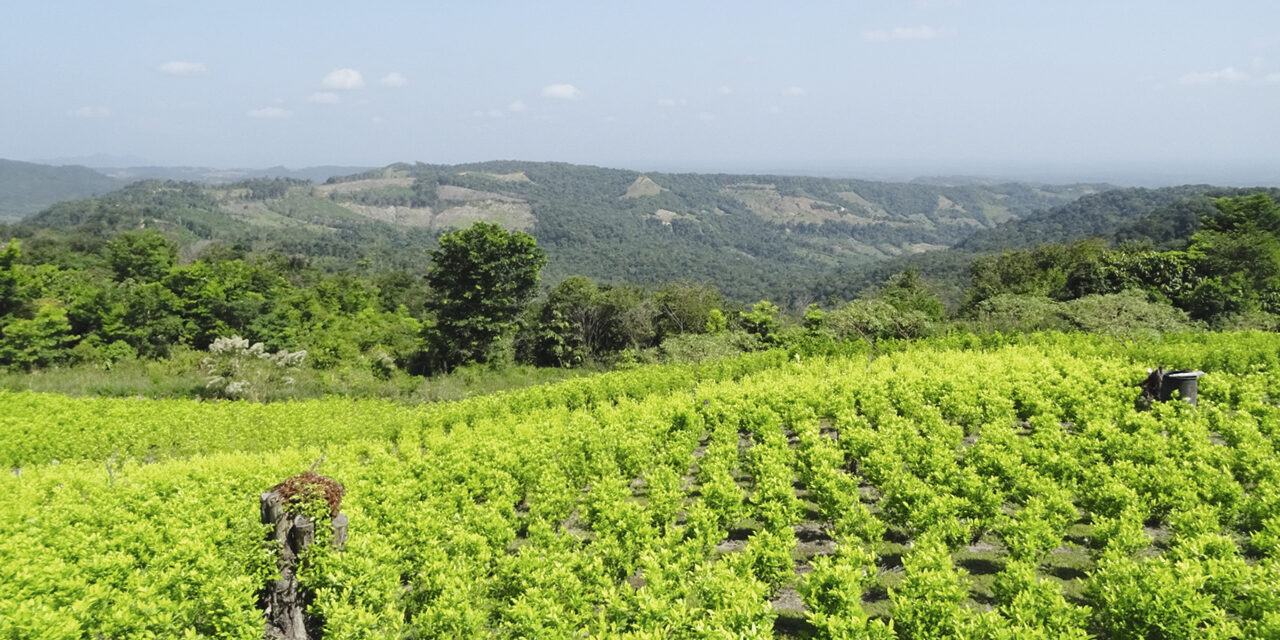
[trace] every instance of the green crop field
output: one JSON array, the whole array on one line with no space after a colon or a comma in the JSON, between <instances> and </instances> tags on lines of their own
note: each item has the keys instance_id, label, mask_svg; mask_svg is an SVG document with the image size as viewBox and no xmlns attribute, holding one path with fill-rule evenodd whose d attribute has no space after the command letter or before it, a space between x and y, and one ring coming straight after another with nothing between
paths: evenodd
<instances>
[{"instance_id":1,"label":"green crop field","mask_svg":"<svg viewBox=\"0 0 1280 640\"><path fill-rule=\"evenodd\" d=\"M300 574L328 638L1263 638L1280 636L1280 335L1258 333L1198 334L1126 343L1095 336L1051 334L1016 338L946 337L842 357L805 358L773 351L695 367L645 367L452 403L411 407L384 402L332 399L264 405L165 400L77 399L29 393L0 393L0 638L260 638L264 627L256 596L276 568L258 513L258 493L323 459L319 471L345 484L350 537L343 552L313 546ZM1175 401L1140 409L1135 384L1156 366L1203 369L1198 407Z\"/></svg>"}]
</instances>

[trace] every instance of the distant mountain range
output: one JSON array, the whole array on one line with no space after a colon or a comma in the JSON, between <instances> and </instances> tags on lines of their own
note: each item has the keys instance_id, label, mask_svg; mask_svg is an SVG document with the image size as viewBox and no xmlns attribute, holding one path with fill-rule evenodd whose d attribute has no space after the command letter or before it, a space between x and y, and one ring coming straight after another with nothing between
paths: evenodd
<instances>
[{"instance_id":1,"label":"distant mountain range","mask_svg":"<svg viewBox=\"0 0 1280 640\"><path fill-rule=\"evenodd\" d=\"M94 196L119 188L123 183L94 170L79 166L53 166L0 159L0 220L15 219L34 213L56 202Z\"/></svg>"},{"instance_id":2,"label":"distant mountain range","mask_svg":"<svg viewBox=\"0 0 1280 640\"><path fill-rule=\"evenodd\" d=\"M711 283L735 299L783 298L837 270L889 258L951 247L974 233L1109 188L1090 184L1056 186L1015 183L990 184L949 179L914 184L787 176L646 173L571 164L504 161L462 165L401 164L333 177L318 185L298 178L241 177L190 170L166 170L202 181L145 180L103 196L52 205L14 228L18 235L57 231L104 235L141 226L160 229L180 243L189 258L210 245L237 245L251 251L277 251L347 268L359 264L420 270L425 267L425 251L441 231L485 220L532 232L551 257L543 281L550 284L577 273L601 281L649 284L679 280Z\"/></svg>"},{"instance_id":3,"label":"distant mountain range","mask_svg":"<svg viewBox=\"0 0 1280 640\"><path fill-rule=\"evenodd\" d=\"M252 178L269 177L289 178L317 182L323 182L331 177L352 174L369 170L371 167L347 166L320 166L292 169L280 166L263 169L222 169L199 167L132 166L123 168L110 168L104 167L95 169L111 178L127 182L142 180L181 180L213 185L229 183Z\"/></svg>"},{"instance_id":4,"label":"distant mountain range","mask_svg":"<svg viewBox=\"0 0 1280 640\"><path fill-rule=\"evenodd\" d=\"M134 181L151 179L191 181L204 184L223 184L256 177L282 177L321 182L331 177L367 171L370 167L334 166L321 166L298 169L275 167L264 169L221 169L194 167L166 167L136 166L109 168L97 165L91 168L81 163L62 163L55 165L0 159L0 220L21 218L35 213L57 202L95 196L120 188ZM96 158L100 161L121 160L116 158ZM94 158L83 158L91 162Z\"/></svg>"},{"instance_id":5,"label":"distant mountain range","mask_svg":"<svg viewBox=\"0 0 1280 640\"><path fill-rule=\"evenodd\" d=\"M794 176L650 173L557 163L499 161L464 165L394 164L383 168L319 167L307 169L222 170L185 168L135 168L106 175L87 168L0 161L0 213L25 220L0 231L0 235L70 237L79 234L100 238L125 229L155 228L176 240L189 260L216 246L243 252L277 252L335 269L403 269L421 274L438 233L482 220L532 232L551 257L542 280L548 286L577 273L602 282L652 284L680 280L712 284L731 297L744 301L765 298L796 304L829 296L849 299L904 268L917 268L953 303L967 280L968 265L975 255L1095 236L1113 243L1137 239L1161 248L1180 248L1214 207L1213 199L1258 190L1196 185L1151 189L1117 189L1104 184L1036 185L947 176L902 183Z\"/></svg>"}]
</instances>

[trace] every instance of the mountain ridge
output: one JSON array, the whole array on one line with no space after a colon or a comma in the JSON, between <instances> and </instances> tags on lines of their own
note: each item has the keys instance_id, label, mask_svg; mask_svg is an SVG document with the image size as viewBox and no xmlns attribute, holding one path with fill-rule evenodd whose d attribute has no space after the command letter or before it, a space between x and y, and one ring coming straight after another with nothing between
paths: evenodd
<instances>
[{"instance_id":1,"label":"mountain ridge","mask_svg":"<svg viewBox=\"0 0 1280 640\"><path fill-rule=\"evenodd\" d=\"M531 232L551 257L543 280L552 284L569 275L584 275L600 282L650 284L682 280L715 285L730 297L747 300L793 292L797 282L816 278L836 268L954 245L973 232L1105 189L1109 185L1035 185L1023 183L936 185L779 175L663 173L546 162L493 161L455 165L396 164L329 178L322 184L291 178L256 177L213 185L155 180L134 183L111 194L53 205L16 226L27 235L77 231L99 236L142 226L161 230L182 247L189 258L213 244L302 256L344 269L364 259L380 266L420 271L426 268L424 253L439 233L483 220Z\"/></svg>"},{"instance_id":2,"label":"mountain ridge","mask_svg":"<svg viewBox=\"0 0 1280 640\"><path fill-rule=\"evenodd\" d=\"M90 168L78 165L65 165L57 166L11 160L0 159L0 220L15 219L34 213L58 201L95 196L120 187L122 183Z\"/></svg>"}]
</instances>

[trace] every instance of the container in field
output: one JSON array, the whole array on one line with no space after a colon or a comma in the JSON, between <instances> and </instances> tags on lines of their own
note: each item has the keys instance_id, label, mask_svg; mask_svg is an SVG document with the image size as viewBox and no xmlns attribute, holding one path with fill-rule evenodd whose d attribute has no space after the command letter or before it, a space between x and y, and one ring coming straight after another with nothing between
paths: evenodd
<instances>
[{"instance_id":1,"label":"container in field","mask_svg":"<svg viewBox=\"0 0 1280 640\"><path fill-rule=\"evenodd\" d=\"M1180 399L1193 405L1198 405L1198 379L1206 373L1198 371L1182 371L1166 372L1163 376L1160 387L1159 396L1160 401L1169 401L1173 396L1173 392L1177 391Z\"/></svg>"},{"instance_id":2,"label":"container in field","mask_svg":"<svg viewBox=\"0 0 1280 640\"><path fill-rule=\"evenodd\" d=\"M1166 402L1171 400L1175 391L1181 399L1193 405L1198 404L1198 379L1206 374L1202 371L1181 370L1165 371L1162 367L1154 370L1148 370L1148 377L1136 386L1141 387L1143 391L1136 404L1140 408L1149 408L1153 401Z\"/></svg>"}]
</instances>

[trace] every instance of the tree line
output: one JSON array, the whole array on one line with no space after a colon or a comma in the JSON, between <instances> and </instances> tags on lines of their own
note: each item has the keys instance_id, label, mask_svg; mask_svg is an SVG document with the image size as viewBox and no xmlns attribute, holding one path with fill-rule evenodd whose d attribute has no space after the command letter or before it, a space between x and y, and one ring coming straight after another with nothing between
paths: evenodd
<instances>
[{"instance_id":1,"label":"tree line","mask_svg":"<svg viewBox=\"0 0 1280 640\"><path fill-rule=\"evenodd\" d=\"M438 374L467 365L533 364L544 367L615 366L657 358L694 359L780 345L799 350L827 348L841 342L879 343L953 330L1012 331L1059 329L1114 331L1119 329L1174 330L1199 326L1276 328L1280 317L1280 207L1266 194L1218 199L1184 249L1158 251L1148 244L1124 243L1112 249L1098 239L988 255L974 260L964 303L949 313L931 286L913 269L898 273L853 301L827 300L789 314L767 299L747 307L726 299L713 287L685 282L653 286L599 283L581 276L566 277L540 297L537 293L546 255L530 235L485 223L444 234L426 254L431 266L423 273L395 269L361 274L327 272L278 252L240 254L214 251L183 264L174 243L153 229L116 233L100 247L66 248L54 261L28 256L15 238L0 253L0 366L18 370L74 365L107 368L122 360L162 360L180 352L206 352L219 339L237 338L263 345L256 353L306 353L306 366L316 370L362 368L381 376Z\"/></svg>"},{"instance_id":2,"label":"tree line","mask_svg":"<svg viewBox=\"0 0 1280 640\"><path fill-rule=\"evenodd\" d=\"M984 256L972 263L972 277L963 311L971 315L990 312L1016 298L1066 302L1097 295L1139 292L1153 302L1170 306L1211 327L1250 325L1266 328L1275 327L1280 313L1280 207L1267 192L1214 200L1214 209L1199 219L1199 228L1180 249L1157 250L1150 241L1121 242L1113 249L1097 237L1064 244L1044 244L1034 248Z\"/></svg>"}]
</instances>

